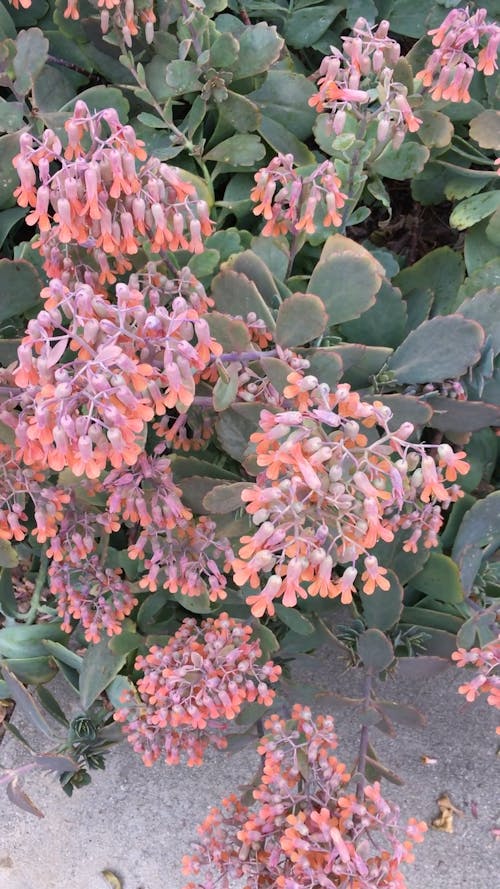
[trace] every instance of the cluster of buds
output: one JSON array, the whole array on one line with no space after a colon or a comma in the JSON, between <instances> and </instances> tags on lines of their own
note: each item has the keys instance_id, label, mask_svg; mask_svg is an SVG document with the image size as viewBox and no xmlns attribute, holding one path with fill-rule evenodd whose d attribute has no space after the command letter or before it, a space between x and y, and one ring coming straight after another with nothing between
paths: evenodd
<instances>
[{"instance_id":1,"label":"cluster of buds","mask_svg":"<svg viewBox=\"0 0 500 889\"><path fill-rule=\"evenodd\" d=\"M345 129L348 111L358 119L378 121L377 137L380 144L391 140L395 148L400 146L407 131L414 132L419 129L421 122L413 113L407 97L407 87L394 80L394 68L400 56L400 45L388 35L390 22L382 21L375 29L363 18L359 18L352 29L352 36L342 37L343 49L331 48L331 54L323 59L317 76L318 92L309 99L309 105L319 112L329 112L332 132L339 136Z\"/></svg>"},{"instance_id":2,"label":"cluster of buds","mask_svg":"<svg viewBox=\"0 0 500 889\"><path fill-rule=\"evenodd\" d=\"M146 424L156 416L163 416L171 408L185 412L193 401L197 377L223 348L212 339L204 313L208 304L196 287L172 288L146 287L142 290L124 283L117 284L115 301L82 282L70 289L59 279L52 279L41 295L45 300L45 308L28 324L27 333L18 351L19 365L14 375L15 382L22 390L21 411L10 418L15 424L18 458L28 465L60 471L68 465L75 475L97 479L109 461L114 468L134 464L142 453Z\"/></svg>"},{"instance_id":3,"label":"cluster of buds","mask_svg":"<svg viewBox=\"0 0 500 889\"><path fill-rule=\"evenodd\" d=\"M45 473L19 464L14 447L0 441L0 540L22 541L26 537L28 524L27 503L30 502L35 517L35 528L33 532L39 543L44 543L50 538L56 535L70 499L70 495L61 488L48 484Z\"/></svg>"},{"instance_id":4,"label":"cluster of buds","mask_svg":"<svg viewBox=\"0 0 500 889\"><path fill-rule=\"evenodd\" d=\"M260 430L250 437L256 448L257 463L262 469L255 483L242 491L242 499L258 530L242 538L239 553L231 564L237 586L249 585L258 592L246 598L255 617L275 614L274 600L281 599L284 606L291 607L310 596L330 598L340 596L343 603L351 603L358 571L356 564L363 557L362 587L367 595L390 586L386 570L370 552L378 541L392 542L396 531L412 529L403 549L415 552L420 541L426 547L435 546L442 521L441 510L463 495L457 485L445 486L469 470L463 452L456 453L445 443L435 449L437 460L429 452L429 446L408 442L414 427L407 422L392 432L389 427L392 411L379 402L365 403L344 383L332 391L313 376L296 371L290 374L284 396L290 399L291 408L277 412L261 411ZM374 435L376 426L383 431ZM371 430L370 440L364 430Z\"/></svg>"},{"instance_id":5,"label":"cluster of buds","mask_svg":"<svg viewBox=\"0 0 500 889\"><path fill-rule=\"evenodd\" d=\"M261 234L265 236L276 236L290 232L294 234L303 231L312 235L316 230L315 215L318 207L322 207L323 225L337 227L341 225L342 219L339 209L343 207L347 196L340 191L341 182L331 161L324 161L308 174L303 176L296 167L292 154L278 154L265 168L261 168L254 176L256 184L249 197L255 202L259 202L253 210L254 215L262 215L267 220Z\"/></svg>"},{"instance_id":6,"label":"cluster of buds","mask_svg":"<svg viewBox=\"0 0 500 889\"><path fill-rule=\"evenodd\" d=\"M435 49L427 60L425 66L416 76L428 90L435 101L441 100L468 103L470 99L469 88L475 69L483 72L485 76L493 75L498 66L496 61L500 39L500 25L486 22L488 11L482 7L471 15L467 7L451 9L439 28L428 31ZM465 50L470 45L476 49L484 39L487 44L480 49L476 60Z\"/></svg>"},{"instance_id":7,"label":"cluster of buds","mask_svg":"<svg viewBox=\"0 0 500 889\"><path fill-rule=\"evenodd\" d=\"M144 35L147 43L151 43L154 38L154 25L156 21L156 16L154 10L154 0L98 0L94 3L100 10L100 18L101 30L103 34L107 33L111 22L114 28L121 33L126 46L131 47L133 37L139 33L139 25L144 24ZM64 18L76 21L80 19L79 0L66 0L66 7L63 14ZM10 0L11 5L17 10L20 6L24 9L30 9L33 0Z\"/></svg>"},{"instance_id":8,"label":"cluster of buds","mask_svg":"<svg viewBox=\"0 0 500 889\"><path fill-rule=\"evenodd\" d=\"M102 487L108 495L105 512L99 516L99 521L109 533L116 530L124 520L136 526L135 541L128 546L128 555L132 560L143 559L145 571L139 583L140 588L156 591L159 585L170 593L196 597L207 593L211 601L227 598L227 580L216 560L220 553L223 561L232 560L233 553L227 540L216 535L216 524L203 515L195 520L191 512L181 501L181 491L174 483L169 459L164 456L150 456L143 454L129 471L116 470L107 475Z\"/></svg>"},{"instance_id":9,"label":"cluster of buds","mask_svg":"<svg viewBox=\"0 0 500 889\"><path fill-rule=\"evenodd\" d=\"M321 886L330 889L346 885L368 889L385 886L404 888L406 884L399 868L402 862L412 862L412 843L422 842L427 826L411 818L405 830L399 824L399 809L381 796L379 783L365 784L361 792L355 794L345 789L351 778L345 767L332 753L337 744L331 716L313 718L309 709L296 705L288 722L273 715L265 724L266 736L261 740L258 751L263 758L263 775L253 794L256 804L250 808L234 796L223 801L222 808L213 808L198 830L200 837L195 854L183 858L183 868L186 875L202 876L203 882L190 882L184 889L232 888L239 879L245 880L245 889L310 889Z\"/></svg>"},{"instance_id":10,"label":"cluster of buds","mask_svg":"<svg viewBox=\"0 0 500 889\"><path fill-rule=\"evenodd\" d=\"M114 713L115 720L125 723L124 730L134 750L141 755L145 765L150 766L162 755L169 764L177 764L182 754L187 755L187 765L202 765L204 751L211 745L221 749L227 746L228 724L238 716L246 704L256 702L270 707L276 694L269 685L278 681L282 669L271 662L262 663L262 653L259 642L251 639L252 629L222 612L217 618L206 618L199 626L193 618L187 618L165 647L153 646L147 655L137 657L135 667L145 675L136 684L141 701L129 694L122 708Z\"/></svg>"},{"instance_id":11,"label":"cluster of buds","mask_svg":"<svg viewBox=\"0 0 500 889\"><path fill-rule=\"evenodd\" d=\"M451 655L458 667L472 666L478 671L472 680L461 685L458 690L460 694L464 695L468 702L474 702L478 696L483 694L487 695L487 703L496 709L500 709L500 678L499 674L500 660L500 638L480 648L476 647L468 650L460 648ZM500 725L495 731L500 735Z\"/></svg>"},{"instance_id":12,"label":"cluster of buds","mask_svg":"<svg viewBox=\"0 0 500 889\"><path fill-rule=\"evenodd\" d=\"M77 100L73 115L66 121L67 145L64 151L59 139L52 130L46 129L40 141L28 132L20 136L20 153L13 159L21 184L14 192L20 206L33 208L26 218L27 225L38 225L40 232L39 246L47 258L58 245L78 246L95 251L95 258L101 269L100 280L114 283L114 273L121 274L132 268L127 256L136 255L142 243L150 243L151 251L186 249L197 254L203 250L202 236L211 234L212 228L206 203L198 198L194 185L182 180L179 170L151 157L138 171L135 160L146 161L143 143L137 139L133 127L121 124L117 112L109 107L92 115L83 100ZM40 182L37 186L37 169Z\"/></svg>"},{"instance_id":13,"label":"cluster of buds","mask_svg":"<svg viewBox=\"0 0 500 889\"><path fill-rule=\"evenodd\" d=\"M69 633L72 631L71 619L79 620L84 630L85 639L91 643L98 643L104 631L108 636L119 635L122 631L122 623L138 603L128 582L122 578L120 569L103 568L96 554L76 565L66 561L53 561L49 569L49 592L56 597L58 614L62 619L62 629Z\"/></svg>"}]
</instances>

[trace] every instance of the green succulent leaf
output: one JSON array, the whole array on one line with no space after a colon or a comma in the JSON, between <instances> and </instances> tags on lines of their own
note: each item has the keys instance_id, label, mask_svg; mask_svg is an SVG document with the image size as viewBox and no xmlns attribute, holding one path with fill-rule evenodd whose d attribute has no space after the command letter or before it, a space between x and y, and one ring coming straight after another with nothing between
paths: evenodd
<instances>
[{"instance_id":1,"label":"green succulent leaf","mask_svg":"<svg viewBox=\"0 0 500 889\"><path fill-rule=\"evenodd\" d=\"M484 557L500 544L500 491L489 494L486 498L475 503L466 514L459 528L452 550L452 557L458 566L465 592L469 594L472 590L475 579Z\"/></svg>"},{"instance_id":2,"label":"green succulent leaf","mask_svg":"<svg viewBox=\"0 0 500 889\"><path fill-rule=\"evenodd\" d=\"M277 344L284 348L289 348L310 342L320 336L325 330L328 320L324 304L320 298L310 293L303 294L295 293L282 302L277 316L275 338Z\"/></svg>"},{"instance_id":3,"label":"green succulent leaf","mask_svg":"<svg viewBox=\"0 0 500 889\"><path fill-rule=\"evenodd\" d=\"M479 360L481 347L484 340L484 331L480 325L459 315L449 315L445 317L436 317L423 323L408 335L405 341L396 350L388 361L388 369L394 373L400 383L415 383L436 382L461 376L471 366Z\"/></svg>"},{"instance_id":4,"label":"green succulent leaf","mask_svg":"<svg viewBox=\"0 0 500 889\"><path fill-rule=\"evenodd\" d=\"M375 589L374 593L370 595L361 592L360 596L363 612L363 617L368 628L375 628L379 630L388 630L398 622L403 606L403 588L396 574L389 569L386 576L390 583L390 588L386 590Z\"/></svg>"},{"instance_id":5,"label":"green succulent leaf","mask_svg":"<svg viewBox=\"0 0 500 889\"><path fill-rule=\"evenodd\" d=\"M358 638L357 647L358 655L366 668L378 672L387 669L394 659L394 653L392 645L389 639L380 629L370 628L361 634Z\"/></svg>"}]
</instances>

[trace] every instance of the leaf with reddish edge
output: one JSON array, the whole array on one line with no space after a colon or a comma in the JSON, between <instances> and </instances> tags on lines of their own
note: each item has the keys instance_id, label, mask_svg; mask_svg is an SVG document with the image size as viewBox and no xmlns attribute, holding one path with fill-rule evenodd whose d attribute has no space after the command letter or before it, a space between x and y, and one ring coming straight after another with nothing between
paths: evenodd
<instances>
[{"instance_id":1,"label":"leaf with reddish edge","mask_svg":"<svg viewBox=\"0 0 500 889\"><path fill-rule=\"evenodd\" d=\"M39 810L29 797L22 789L20 783L19 779L16 775L7 785L6 790L9 800L19 808L42 819L45 815Z\"/></svg>"},{"instance_id":2,"label":"leaf with reddish edge","mask_svg":"<svg viewBox=\"0 0 500 889\"><path fill-rule=\"evenodd\" d=\"M284 348L288 348L304 344L318 338L325 330L328 319L323 302L319 297L309 293L295 293L281 303L277 318L275 338L277 344Z\"/></svg>"}]
</instances>

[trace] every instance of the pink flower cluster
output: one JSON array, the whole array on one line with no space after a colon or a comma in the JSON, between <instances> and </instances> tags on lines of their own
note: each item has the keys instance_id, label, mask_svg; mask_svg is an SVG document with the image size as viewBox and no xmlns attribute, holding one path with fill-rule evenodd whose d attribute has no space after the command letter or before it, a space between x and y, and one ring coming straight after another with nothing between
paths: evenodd
<instances>
[{"instance_id":1,"label":"pink flower cluster","mask_svg":"<svg viewBox=\"0 0 500 889\"><path fill-rule=\"evenodd\" d=\"M177 295L171 289L147 285L142 289L124 282L116 285L114 300L84 283L68 287L55 277L42 292L46 307L28 324L27 333L18 351L19 365L14 375L15 383L23 390L20 415L13 415L19 459L29 466L46 467L59 471L68 465L74 474L97 478L109 462L115 468L134 464L142 452L147 422L173 408L184 413L193 401L196 379L222 347L211 338L207 321L202 317L208 304L197 288L183 287Z\"/></svg>"},{"instance_id":2,"label":"pink flower cluster","mask_svg":"<svg viewBox=\"0 0 500 889\"><path fill-rule=\"evenodd\" d=\"M323 226L341 226L342 218L339 211L344 205L347 196L340 191L341 182L331 161L325 161L319 165L309 174L301 175L296 168L293 155L279 153L265 168L261 168L254 176L256 184L250 194L253 201L259 202L252 212L256 215L263 215L267 221L262 231L263 236L275 236L289 232L296 233L303 231L310 235L316 231L315 215L318 206L322 206Z\"/></svg>"},{"instance_id":3,"label":"pink flower cluster","mask_svg":"<svg viewBox=\"0 0 500 889\"><path fill-rule=\"evenodd\" d=\"M39 245L48 262L47 273L59 276L64 256L60 245L71 245L93 250L100 271L99 282L115 283L115 274L122 274L132 267L126 256L136 255L143 242L149 243L153 253L182 248L198 254L203 250L202 235L209 235L213 231L206 203L198 198L194 185L181 179L180 171L152 157L137 172L135 159L146 160L146 153L132 126L121 124L117 112L110 107L92 115L83 100L77 100L72 117L66 121L67 144L64 150L59 139L52 130L46 129L40 141L28 132L20 136L20 153L13 159L21 184L15 191L19 206L33 208L26 218L27 225L38 225L41 233ZM40 183L37 187L37 170Z\"/></svg>"},{"instance_id":4,"label":"pink flower cluster","mask_svg":"<svg viewBox=\"0 0 500 889\"><path fill-rule=\"evenodd\" d=\"M500 26L494 22L490 23L486 21L488 13L487 9L482 8L470 15L468 7L451 9L438 29L429 30L428 34L433 38L432 43L436 48L427 60L423 69L416 75L429 90L434 101L470 102L469 88L475 69L491 76L498 69L497 56L500 39ZM486 45L479 50L477 61L465 50L470 43L476 49L486 38Z\"/></svg>"},{"instance_id":5,"label":"pink flower cluster","mask_svg":"<svg viewBox=\"0 0 500 889\"><path fill-rule=\"evenodd\" d=\"M262 653L259 642L251 639L252 629L222 612L217 618L207 618L199 626L193 618L187 618L165 647L153 646L145 657L138 657L134 666L145 674L136 682L141 701L128 697L125 706L114 714L115 721L125 722L124 730L135 751L141 755L145 765L150 766L162 755L169 764L177 764L182 754L187 755L187 765L201 765L205 751L210 744L222 750L227 744L228 723L236 718L247 703L257 702L266 706L270 706L276 693L269 686L278 680L282 669L270 661L262 663Z\"/></svg>"},{"instance_id":6,"label":"pink flower cluster","mask_svg":"<svg viewBox=\"0 0 500 889\"><path fill-rule=\"evenodd\" d=\"M110 23L121 33L126 46L131 47L133 37L139 33L139 23L146 25L143 32L147 43L152 43L154 36L154 25L156 21L156 16L154 12L154 0L98 0L91 5L96 5L101 11L100 16L101 30L104 35L108 32ZM64 18L76 21L80 18L79 0L66 0L66 7L63 14ZM29 9L32 4L32 0L8 0L15 9Z\"/></svg>"},{"instance_id":7,"label":"pink flower cluster","mask_svg":"<svg viewBox=\"0 0 500 889\"><path fill-rule=\"evenodd\" d=\"M234 796L222 801L222 807L213 809L198 830L200 835L197 851L183 858L184 874L196 876L197 882L190 882L184 889L233 889L236 880L244 880L244 889L335 889L348 886L352 889L404 889L406 884L399 869L402 862L413 861L412 843L422 841L427 826L411 818L405 830L399 825L399 809L381 796L379 783L365 784L362 793L355 794L344 788L351 781L345 766L332 754L337 744L332 716L313 718L309 709L296 705L288 722L273 715L265 724L266 735L257 749L263 758L263 775L253 794L256 805L249 807Z\"/></svg>"},{"instance_id":8,"label":"pink flower cluster","mask_svg":"<svg viewBox=\"0 0 500 889\"><path fill-rule=\"evenodd\" d=\"M317 77L318 92L309 99L309 104L319 112L329 112L332 131L336 135L343 133L347 119L347 112L351 112L359 119L365 118L368 122L373 119L378 121L377 139L384 144L390 139L395 148L400 146L407 131L414 132L420 128L421 120L414 115L407 98L407 87L394 80L394 68L400 56L400 45L388 35L390 22L382 21L375 29L363 18L359 18L352 29L352 35L342 38L343 46L342 50L332 47L331 54L322 60Z\"/></svg>"},{"instance_id":9,"label":"pink flower cluster","mask_svg":"<svg viewBox=\"0 0 500 889\"><path fill-rule=\"evenodd\" d=\"M84 631L85 639L92 643L98 643L104 631L109 636L120 635L123 621L139 602L133 594L130 584L122 578L120 569L103 568L97 555L93 555L75 565L68 561L53 561L49 569L49 592L56 597L58 615L63 618L62 629L69 633L72 629L71 619L80 620Z\"/></svg>"},{"instance_id":10,"label":"pink flower cluster","mask_svg":"<svg viewBox=\"0 0 500 889\"><path fill-rule=\"evenodd\" d=\"M290 373L284 395L295 401L296 407L274 413L264 410L260 416L260 431L250 437L256 447L257 463L262 469L255 483L242 492L242 499L258 530L241 538L241 547L231 566L237 586L248 584L257 591L246 600L255 616L274 615L276 598L289 608L308 596L339 597L344 604L352 601L360 556L365 561L361 581L366 594L390 588L386 570L370 552L379 540L390 542L399 529L411 531L403 549L415 552L420 539L426 547L435 546L442 521L441 510L462 495L458 485L444 486L469 470L462 451L456 454L447 444L437 449L437 462L428 451L428 446L408 442L414 428L410 422L393 431L389 430L391 411L379 402L365 403L344 383L333 392L314 377L297 371ZM374 435L376 425L384 431Z\"/></svg>"},{"instance_id":11,"label":"pink flower cluster","mask_svg":"<svg viewBox=\"0 0 500 889\"><path fill-rule=\"evenodd\" d=\"M496 709L500 709L500 677L499 673L500 663L500 638L480 648L476 647L468 650L460 648L451 655L458 667L470 666L475 668L477 672L474 678L459 687L459 693L465 696L467 702L474 702L479 695L487 694L487 703ZM500 725L495 731L500 735Z\"/></svg>"}]
</instances>

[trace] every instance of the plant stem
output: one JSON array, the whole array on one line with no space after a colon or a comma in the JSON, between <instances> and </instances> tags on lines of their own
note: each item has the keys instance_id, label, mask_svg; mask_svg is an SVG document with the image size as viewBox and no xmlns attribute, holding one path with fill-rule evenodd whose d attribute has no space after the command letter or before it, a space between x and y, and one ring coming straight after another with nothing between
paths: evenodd
<instances>
[{"instance_id":1,"label":"plant stem","mask_svg":"<svg viewBox=\"0 0 500 889\"><path fill-rule=\"evenodd\" d=\"M40 565L34 590L28 612L22 616L24 621L28 625L33 624L37 615L42 591L47 577L48 559L45 548L42 552L40 560Z\"/></svg>"},{"instance_id":2,"label":"plant stem","mask_svg":"<svg viewBox=\"0 0 500 889\"><path fill-rule=\"evenodd\" d=\"M360 735L360 742L358 756L357 771L360 776L356 788L356 796L358 801L362 801L364 788L366 781L365 776L366 762L369 740L369 725L363 724ZM363 714L367 714L371 701L373 675L370 669L365 672L365 676L363 692Z\"/></svg>"}]
</instances>

